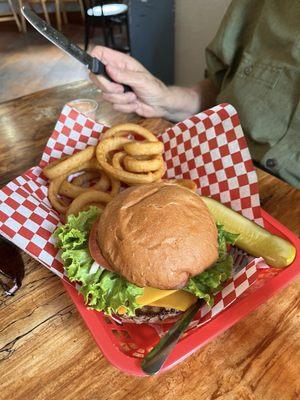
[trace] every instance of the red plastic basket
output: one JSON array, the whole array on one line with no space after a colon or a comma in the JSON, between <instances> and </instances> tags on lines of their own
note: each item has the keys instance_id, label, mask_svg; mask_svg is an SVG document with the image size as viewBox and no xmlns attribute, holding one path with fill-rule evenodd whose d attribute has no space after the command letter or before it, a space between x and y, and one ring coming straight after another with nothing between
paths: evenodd
<instances>
[{"instance_id":1,"label":"red plastic basket","mask_svg":"<svg viewBox=\"0 0 300 400\"><path fill-rule=\"evenodd\" d=\"M206 310L201 310L201 325L188 330L178 344L164 366L163 370L171 368L268 299L273 294L285 286L300 273L299 257L300 243L296 236L260 208L257 178L239 121L236 110L228 104L221 104L175 125L161 134L159 138L164 144L164 156L167 169L166 178L191 178L197 185L200 194L212 197L259 224L265 224L267 229L289 239L297 248L297 257L293 264L283 271L270 268L255 270L259 259L253 261L233 278L216 296L214 307L205 314ZM0 233L44 265L61 278L102 352L112 364L128 374L143 375L140 365L140 360L157 342L167 327L129 324L121 325L100 313L88 310L65 274L58 250L55 246L52 235L59 222L59 216L52 208L47 197L47 182L42 175L42 168L51 161L73 153L90 145L97 145L102 132L108 128L86 117L70 107L65 105L44 151L39 165L30 169L0 190Z\"/></svg>"},{"instance_id":2,"label":"red plastic basket","mask_svg":"<svg viewBox=\"0 0 300 400\"><path fill-rule=\"evenodd\" d=\"M293 263L285 269L263 269L259 271L258 279L246 292L227 308L211 320L196 329L181 339L167 360L160 372L168 370L185 359L194 352L223 332L264 303L272 296L285 287L300 274L300 239L294 234L266 212L261 210L262 215L266 229L273 233L289 240L297 248L297 254ZM100 349L109 362L119 369L130 375L145 376L140 366L143 353L138 353L141 342L148 345L149 349L155 345L158 339L152 327L144 324L137 327L133 324L120 325L98 312L88 310L84 304L82 296L71 286L63 281L64 286L72 299ZM132 346L136 348L137 352L133 358L122 351L123 347Z\"/></svg>"}]
</instances>

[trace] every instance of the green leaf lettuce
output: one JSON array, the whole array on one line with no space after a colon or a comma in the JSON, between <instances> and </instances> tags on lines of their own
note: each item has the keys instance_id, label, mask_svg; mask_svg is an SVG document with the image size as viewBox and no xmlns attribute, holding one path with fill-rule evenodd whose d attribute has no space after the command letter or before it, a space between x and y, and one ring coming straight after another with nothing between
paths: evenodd
<instances>
[{"instance_id":1,"label":"green leaf lettuce","mask_svg":"<svg viewBox=\"0 0 300 400\"><path fill-rule=\"evenodd\" d=\"M215 263L214 266L206 270L200 274L190 279L187 286L183 289L189 292L200 298L204 299L207 304L212 305L213 301L214 294L219 291L222 287L222 283L226 282L230 277L232 272L232 268L233 262L232 257L229 255L222 260Z\"/></svg>"},{"instance_id":2,"label":"green leaf lettuce","mask_svg":"<svg viewBox=\"0 0 300 400\"><path fill-rule=\"evenodd\" d=\"M91 268L94 262L89 252L88 244L89 234L92 226L100 214L100 210L96 207L91 207L88 211L81 212L76 216L72 215L68 217L68 222L60 227L55 231L54 236L57 240L57 245L61 250L61 257L64 263L65 270L70 281L75 281L81 283L80 291L83 295L86 303L89 307L99 311L103 311L107 314L117 313L120 306L125 307L127 316L135 316L135 310L141 306L136 303L136 297L143 295L143 288L138 287L117 274L106 270L100 267L94 272L91 272Z\"/></svg>"},{"instance_id":3,"label":"green leaf lettuce","mask_svg":"<svg viewBox=\"0 0 300 400\"><path fill-rule=\"evenodd\" d=\"M200 298L203 298L207 304L212 305L213 303L214 294L222 288L222 284L228 280L231 277L233 264L233 260L231 256L227 254L227 244L234 244L238 236L239 235L225 231L221 225L217 223L218 235L218 247L219 257L216 263L211 267L207 269L200 274L190 279L187 285L184 289L189 292Z\"/></svg>"}]
</instances>

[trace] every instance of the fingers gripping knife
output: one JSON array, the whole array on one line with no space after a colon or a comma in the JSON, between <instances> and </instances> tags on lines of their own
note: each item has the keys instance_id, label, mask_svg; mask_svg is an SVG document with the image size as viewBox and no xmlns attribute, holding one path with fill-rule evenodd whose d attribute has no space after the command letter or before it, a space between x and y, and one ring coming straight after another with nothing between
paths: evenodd
<instances>
[{"instance_id":1,"label":"fingers gripping knife","mask_svg":"<svg viewBox=\"0 0 300 400\"><path fill-rule=\"evenodd\" d=\"M108 79L111 80L108 76L106 72L105 67L100 60L96 58L91 56L71 41L61 33L48 24L29 8L30 7L26 5L21 8L21 12L30 24L42 35L55 45L68 54L73 57L84 65L93 73L97 75L102 74ZM133 91L128 85L123 85L124 89L124 92Z\"/></svg>"}]
</instances>

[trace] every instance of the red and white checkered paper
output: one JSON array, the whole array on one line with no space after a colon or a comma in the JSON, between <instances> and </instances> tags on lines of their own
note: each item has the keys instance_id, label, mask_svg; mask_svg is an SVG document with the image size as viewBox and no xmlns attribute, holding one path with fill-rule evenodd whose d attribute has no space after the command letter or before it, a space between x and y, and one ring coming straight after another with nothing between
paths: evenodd
<instances>
[{"instance_id":1,"label":"red and white checkered paper","mask_svg":"<svg viewBox=\"0 0 300 400\"><path fill-rule=\"evenodd\" d=\"M187 178L195 181L200 194L213 197L258 223L262 224L258 191L257 178L236 111L231 105L221 104L175 125L158 137L163 141L165 151L164 155L167 168L166 177L171 178ZM39 165L32 168L6 185L0 192L0 233L60 277L67 281L58 252L51 237L60 220L56 211L52 209L47 197L47 183L42 174L42 167L54 160L83 149L88 145L96 145L106 127L86 117L66 104L44 151ZM213 308L209 310L205 307L201 311L201 322L206 321L221 311L245 291L256 277L256 259L229 282L225 288L217 294Z\"/></svg>"}]
</instances>

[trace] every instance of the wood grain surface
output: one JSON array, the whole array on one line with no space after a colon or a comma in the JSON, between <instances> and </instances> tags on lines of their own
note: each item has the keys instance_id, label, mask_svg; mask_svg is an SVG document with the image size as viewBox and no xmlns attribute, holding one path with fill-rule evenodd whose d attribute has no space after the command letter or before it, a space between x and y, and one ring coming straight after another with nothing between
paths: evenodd
<instances>
[{"instance_id":1,"label":"wood grain surface","mask_svg":"<svg viewBox=\"0 0 300 400\"><path fill-rule=\"evenodd\" d=\"M13 298L0 296L0 399L24 400L65 399L109 400L132 399L156 399L253 400L295 400L300 398L299 362L300 358L300 301L299 297L300 281L296 281L279 294L172 370L156 377L142 378L127 376L110 365L98 349L58 278L27 255L22 253L26 268L26 273L22 287ZM108 124L129 120L139 121L158 132L169 124L165 121L159 120L142 121L134 115L124 116L113 111L109 105L101 100L101 96L89 83L81 82L47 90L0 105L0 180L2 185L29 167L38 162L43 148L64 103L77 97L88 97L98 99L100 106L98 119ZM299 235L299 213L300 191L258 169L261 200L264 209Z\"/></svg>"},{"instance_id":2,"label":"wood grain surface","mask_svg":"<svg viewBox=\"0 0 300 400\"><path fill-rule=\"evenodd\" d=\"M77 81L81 79L87 79L88 75L88 70L76 60L60 50L35 30L31 25L27 23L27 32L22 34L17 31L14 24L6 24L2 22L0 25L0 56L1 60L0 67L0 103L41 90L55 86ZM63 34L83 49L84 34L85 28L80 15L72 14L69 23L63 25ZM102 30L100 25L90 43L90 49L97 44L103 43ZM53 26L56 27L55 17L55 13L49 13ZM32 1L32 3L40 3L40 1ZM4 1L0 1L1 6Z\"/></svg>"}]
</instances>

